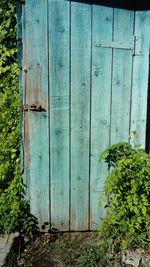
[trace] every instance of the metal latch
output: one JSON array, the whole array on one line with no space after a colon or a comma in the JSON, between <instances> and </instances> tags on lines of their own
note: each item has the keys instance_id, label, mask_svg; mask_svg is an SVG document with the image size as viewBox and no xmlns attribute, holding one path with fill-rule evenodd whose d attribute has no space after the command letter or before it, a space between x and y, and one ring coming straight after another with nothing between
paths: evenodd
<instances>
[{"instance_id":1,"label":"metal latch","mask_svg":"<svg viewBox=\"0 0 150 267\"><path fill-rule=\"evenodd\" d=\"M42 111L46 111L46 109L41 106L43 105L39 104L25 104L21 103L20 106L21 110L24 111L36 111L41 112Z\"/></svg>"}]
</instances>

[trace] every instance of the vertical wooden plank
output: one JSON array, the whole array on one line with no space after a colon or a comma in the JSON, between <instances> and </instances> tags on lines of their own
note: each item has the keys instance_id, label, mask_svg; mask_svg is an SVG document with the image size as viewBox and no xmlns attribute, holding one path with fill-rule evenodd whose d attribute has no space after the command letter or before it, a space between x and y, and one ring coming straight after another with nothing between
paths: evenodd
<instances>
[{"instance_id":1,"label":"vertical wooden plank","mask_svg":"<svg viewBox=\"0 0 150 267\"><path fill-rule=\"evenodd\" d=\"M29 126L29 122L28 118L29 118L28 114L26 112L22 112L22 128L23 154L23 176L24 184L26 185L25 190L25 195L26 199L30 200L30 183L29 164L28 150L29 148L29 130L28 132ZM26 40L26 7L24 4L22 7L22 45L23 51L22 72L22 85L23 89L22 100L22 104L26 104L27 100L26 94L27 88L27 59Z\"/></svg>"},{"instance_id":2,"label":"vertical wooden plank","mask_svg":"<svg viewBox=\"0 0 150 267\"><path fill-rule=\"evenodd\" d=\"M104 209L98 206L99 199L102 193L104 181L107 175L107 167L105 163L99 161L99 154L105 149L109 146L110 120L110 111L111 89L111 81L112 59L112 49L96 47L96 43L101 43L101 41L108 43L112 40L113 11L113 8L109 7L103 7L99 5L93 5L93 11L92 18L93 22L92 31L92 98L91 121L91 167L90 190L90 230L96 230L100 222L100 217L102 217L104 213Z\"/></svg>"},{"instance_id":3,"label":"vertical wooden plank","mask_svg":"<svg viewBox=\"0 0 150 267\"><path fill-rule=\"evenodd\" d=\"M130 106L131 87L132 69L132 50L118 49L114 49L113 54L113 66L112 89L112 97L111 120L111 144L113 144L122 141L128 141L129 135ZM115 41L122 42L122 43L129 42L133 42L134 20L134 11L120 9L114 8L114 32L113 36Z\"/></svg>"},{"instance_id":4,"label":"vertical wooden plank","mask_svg":"<svg viewBox=\"0 0 150 267\"><path fill-rule=\"evenodd\" d=\"M49 78L50 84L50 144L51 166L51 180L50 184L51 188L51 222L52 226L63 231L69 230L69 66L69 58L70 50L69 44L70 24L70 5L69 1L62 0L61 2L58 0L53 1L49 0L49 18L48 16L49 24L49 40L50 74Z\"/></svg>"},{"instance_id":5,"label":"vertical wooden plank","mask_svg":"<svg viewBox=\"0 0 150 267\"><path fill-rule=\"evenodd\" d=\"M91 41L91 6L89 0L86 4L81 1L71 2L71 219L70 230L88 230L89 226L89 139L90 123L89 125L90 117L90 71Z\"/></svg>"},{"instance_id":6,"label":"vertical wooden plank","mask_svg":"<svg viewBox=\"0 0 150 267\"><path fill-rule=\"evenodd\" d=\"M147 99L147 113L146 128L146 138L145 149L147 153L150 153L150 53L149 55L149 69L148 80L148 84Z\"/></svg>"},{"instance_id":7,"label":"vertical wooden plank","mask_svg":"<svg viewBox=\"0 0 150 267\"><path fill-rule=\"evenodd\" d=\"M23 56L23 20L23 14L24 8L21 3L17 3L17 42L18 54L18 58L19 76L19 95L20 103L23 103L23 95L22 78L22 74ZM21 168L21 173L23 172L24 164L24 151L23 153L24 149L23 138L24 133L23 128L23 112L20 112L20 129L21 137L20 146L20 150Z\"/></svg>"},{"instance_id":8,"label":"vertical wooden plank","mask_svg":"<svg viewBox=\"0 0 150 267\"><path fill-rule=\"evenodd\" d=\"M42 105L45 111L41 112L30 111L26 112L27 121L26 128L25 137L27 140L25 150L27 177L29 188L28 188L30 197L31 213L37 217L40 226L44 224L44 222L49 222L49 143L48 120L48 57L47 50L48 52L47 43L47 0L27 0L25 5L26 11L26 67L25 71L27 74L27 81L25 91L25 99L26 103L31 104L33 103Z\"/></svg>"},{"instance_id":9,"label":"vertical wooden plank","mask_svg":"<svg viewBox=\"0 0 150 267\"><path fill-rule=\"evenodd\" d=\"M26 113L22 111L21 115L22 141L21 145L22 147L22 153L21 158L22 156L22 162L21 162L23 169L23 180L25 185L25 197L28 201L30 198L30 191L29 186L30 182L29 175L29 167L27 153L28 155L28 131L25 130L28 129L28 117ZM21 103L24 104L26 103L26 80L27 76L26 65L26 24L26 10L25 5L22 5L22 73L21 71L22 79L22 86Z\"/></svg>"},{"instance_id":10,"label":"vertical wooden plank","mask_svg":"<svg viewBox=\"0 0 150 267\"><path fill-rule=\"evenodd\" d=\"M150 11L137 11L135 19L135 35L137 38L136 48L140 47L135 51L135 55L133 61L133 78L132 95L131 118L131 126L130 130L131 142L133 145L137 144L141 144L144 149L145 147L146 124L147 101L148 80L149 58L150 32L149 34L150 24ZM141 50L140 48L141 45Z\"/></svg>"}]
</instances>

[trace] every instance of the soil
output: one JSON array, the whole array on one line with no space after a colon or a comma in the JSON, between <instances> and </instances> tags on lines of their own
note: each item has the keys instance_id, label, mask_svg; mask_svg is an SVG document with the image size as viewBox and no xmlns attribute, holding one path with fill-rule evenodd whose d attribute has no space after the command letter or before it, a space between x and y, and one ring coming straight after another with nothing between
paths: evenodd
<instances>
[{"instance_id":1,"label":"soil","mask_svg":"<svg viewBox=\"0 0 150 267\"><path fill-rule=\"evenodd\" d=\"M72 233L71 232L67 233L54 233L40 234L36 235L32 241L21 239L20 237L16 238L16 242L14 244L14 248L10 252L4 265L4 267L122 267L126 266L130 267L135 266L150 266L150 251L146 251L142 249L126 250L124 254L116 247L108 242L102 241L96 232L76 232ZM126 258L123 261L123 255ZM139 259L139 253L141 254Z\"/></svg>"},{"instance_id":2,"label":"soil","mask_svg":"<svg viewBox=\"0 0 150 267\"><path fill-rule=\"evenodd\" d=\"M18 260L18 266L23 267L64 267L66 266L71 267L78 266L81 255L81 251L87 248L91 247L91 251L93 246L97 246L99 238L95 232L85 232L79 233L57 233L43 234L36 237L34 241L26 243L24 250L21 254Z\"/></svg>"}]
</instances>

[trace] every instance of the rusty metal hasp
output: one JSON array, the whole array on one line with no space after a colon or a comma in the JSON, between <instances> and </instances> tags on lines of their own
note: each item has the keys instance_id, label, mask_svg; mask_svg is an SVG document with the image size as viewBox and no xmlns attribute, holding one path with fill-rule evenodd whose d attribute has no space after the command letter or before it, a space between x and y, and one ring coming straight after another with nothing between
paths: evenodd
<instances>
[{"instance_id":1,"label":"rusty metal hasp","mask_svg":"<svg viewBox=\"0 0 150 267\"><path fill-rule=\"evenodd\" d=\"M39 104L25 104L21 103L20 106L21 110L24 111L36 111L41 112L42 111L46 111L46 109L41 106L43 105Z\"/></svg>"}]
</instances>

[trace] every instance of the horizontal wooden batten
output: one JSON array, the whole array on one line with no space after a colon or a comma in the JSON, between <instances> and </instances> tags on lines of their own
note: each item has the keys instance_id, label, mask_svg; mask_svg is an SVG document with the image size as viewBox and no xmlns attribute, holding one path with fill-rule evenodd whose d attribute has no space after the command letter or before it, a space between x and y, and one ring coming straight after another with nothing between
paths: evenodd
<instances>
[{"instance_id":1,"label":"horizontal wooden batten","mask_svg":"<svg viewBox=\"0 0 150 267\"><path fill-rule=\"evenodd\" d=\"M134 42L125 42L121 43L123 42L112 41L108 42L102 41L100 43L96 43L95 46L98 47L111 48L118 49L133 50L134 48Z\"/></svg>"}]
</instances>

